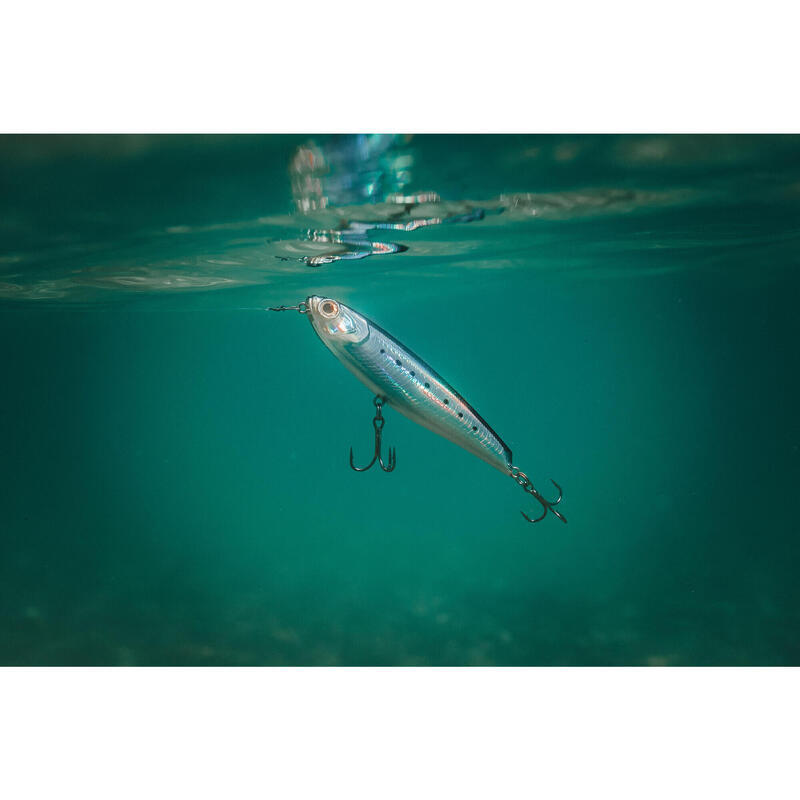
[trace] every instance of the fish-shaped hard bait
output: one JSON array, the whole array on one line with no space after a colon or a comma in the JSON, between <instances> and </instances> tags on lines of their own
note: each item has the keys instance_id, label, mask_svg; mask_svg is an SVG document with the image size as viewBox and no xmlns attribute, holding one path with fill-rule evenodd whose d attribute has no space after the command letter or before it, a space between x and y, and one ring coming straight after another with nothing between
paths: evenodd
<instances>
[{"instance_id":1,"label":"fish-shaped hard bait","mask_svg":"<svg viewBox=\"0 0 800 800\"><path fill-rule=\"evenodd\" d=\"M472 406L446 381L424 361L378 325L345 304L331 298L311 296L297 306L273 308L269 310L296 310L307 316L322 342L354 375L374 393L377 412L374 422L376 438L375 460L380 458L380 439L383 423L381 408L384 403L413 421L453 442L502 472L509 475L543 506L543 513L536 520L522 514L530 523L544 519L548 509L565 523L565 518L554 508L561 500L561 488L553 481L559 492L558 500L550 501L541 496L524 473L512 464L511 450ZM385 471L394 469L394 454L390 453L388 466L380 462Z\"/></svg>"}]
</instances>

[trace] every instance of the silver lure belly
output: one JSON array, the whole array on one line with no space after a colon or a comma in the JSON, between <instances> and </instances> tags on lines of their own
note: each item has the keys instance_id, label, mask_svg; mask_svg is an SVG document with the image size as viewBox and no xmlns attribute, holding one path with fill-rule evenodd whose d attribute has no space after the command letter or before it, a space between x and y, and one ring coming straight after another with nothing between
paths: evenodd
<instances>
[{"instance_id":1,"label":"silver lure belly","mask_svg":"<svg viewBox=\"0 0 800 800\"><path fill-rule=\"evenodd\" d=\"M511 451L499 437L466 400L422 360L380 327L343 304L339 304L343 311L353 316L366 333L358 342L330 335L322 320L310 314L312 325L324 343L347 368L376 395L386 398L386 404L413 421L458 445L507 475L513 458ZM309 298L309 304L318 298Z\"/></svg>"}]
</instances>

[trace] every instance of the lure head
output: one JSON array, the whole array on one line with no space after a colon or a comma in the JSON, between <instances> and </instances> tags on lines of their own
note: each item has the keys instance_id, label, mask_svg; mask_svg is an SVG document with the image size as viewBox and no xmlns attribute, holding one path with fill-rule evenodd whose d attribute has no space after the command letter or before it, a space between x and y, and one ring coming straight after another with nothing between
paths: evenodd
<instances>
[{"instance_id":1,"label":"lure head","mask_svg":"<svg viewBox=\"0 0 800 800\"><path fill-rule=\"evenodd\" d=\"M318 296L310 296L305 301L308 311L308 316L314 329L323 341L329 346L339 346L349 343L356 343L364 340L369 334L368 322L359 314L340 302L330 298Z\"/></svg>"}]
</instances>

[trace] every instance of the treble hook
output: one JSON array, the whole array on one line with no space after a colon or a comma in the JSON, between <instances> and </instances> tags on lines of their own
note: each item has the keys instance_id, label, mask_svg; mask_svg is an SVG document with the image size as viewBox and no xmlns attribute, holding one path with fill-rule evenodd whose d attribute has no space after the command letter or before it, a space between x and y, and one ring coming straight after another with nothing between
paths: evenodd
<instances>
[{"instance_id":1,"label":"treble hook","mask_svg":"<svg viewBox=\"0 0 800 800\"><path fill-rule=\"evenodd\" d=\"M532 524L541 521L546 515L549 510L563 522L567 523L566 518L558 511L554 507L561 502L563 494L561 487L552 478L551 481L558 490L559 494L558 498L554 501L549 501L542 496L535 488L527 475L516 467L511 464L509 474L523 489L534 497L543 507L543 512L539 517L532 519L524 512L520 512L525 519Z\"/></svg>"},{"instance_id":2,"label":"treble hook","mask_svg":"<svg viewBox=\"0 0 800 800\"><path fill-rule=\"evenodd\" d=\"M373 458L367 466L359 468L354 465L352 446L350 449L350 466L355 471L362 472L371 468L377 460L382 470L388 472L394 470L396 463L396 459L395 448L390 448L388 458L388 466L383 462L381 452L382 429L385 421L382 415L382 406L386 399L379 395L376 395L373 400L376 410L376 414L373 420L373 424L375 435L375 446Z\"/></svg>"}]
</instances>

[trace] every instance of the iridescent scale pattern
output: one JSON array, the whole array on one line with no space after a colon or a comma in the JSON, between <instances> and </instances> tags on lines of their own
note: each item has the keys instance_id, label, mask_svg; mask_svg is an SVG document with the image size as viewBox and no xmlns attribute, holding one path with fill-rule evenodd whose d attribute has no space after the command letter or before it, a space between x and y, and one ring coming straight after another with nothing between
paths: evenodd
<instances>
[{"instance_id":1,"label":"iridescent scale pattern","mask_svg":"<svg viewBox=\"0 0 800 800\"><path fill-rule=\"evenodd\" d=\"M387 405L410 419L460 446L506 474L511 463L511 451L472 407L445 381L417 356L377 325L361 317L367 323L369 334L360 342L344 342L332 337L323 340L345 366L376 394L386 398Z\"/></svg>"}]
</instances>

